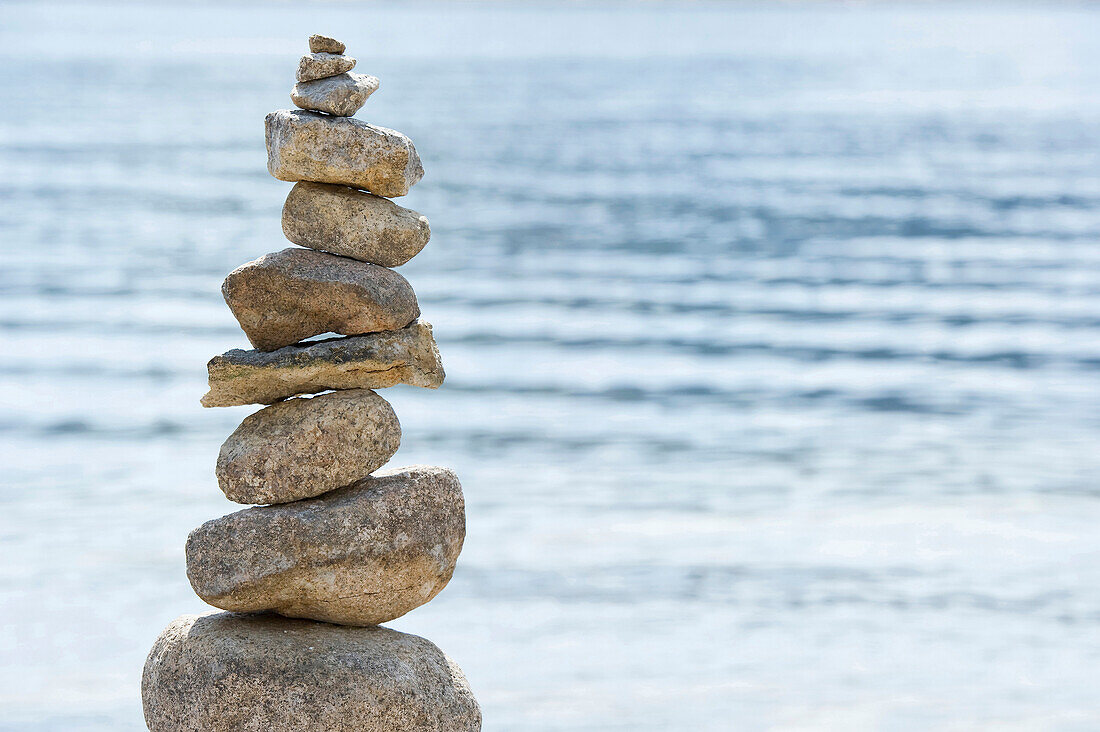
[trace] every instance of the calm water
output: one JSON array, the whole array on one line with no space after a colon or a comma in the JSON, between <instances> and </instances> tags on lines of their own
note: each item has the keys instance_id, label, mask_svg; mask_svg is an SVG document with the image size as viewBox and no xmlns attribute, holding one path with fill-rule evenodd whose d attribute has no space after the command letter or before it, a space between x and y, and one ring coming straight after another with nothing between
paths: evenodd
<instances>
[{"instance_id":1,"label":"calm water","mask_svg":"<svg viewBox=\"0 0 1100 732\"><path fill-rule=\"evenodd\" d=\"M454 581L437 600L391 625L432 639L463 665L483 705L487 729L1095 729L1100 727L1100 483L1100 7L621 5L606 6L285 4L268 6L220 2L213 6L0 4L5 109L0 118L0 461L0 728L15 730L141 730L138 684L144 656L160 629L178 614L204 610L185 579L182 546L191 527L234 509L218 492L212 469L219 444L250 409L201 410L206 358L246 342L218 295L223 274L244 261L285 246L278 215L289 186L266 175L262 117L284 106L308 32L334 32L384 85L358 116L409 133L422 155L428 175L403 202L431 218L433 242L404 269L438 335L450 378L442 391L387 390L406 432L396 463L431 462L456 467L466 486L470 534Z\"/></svg>"}]
</instances>

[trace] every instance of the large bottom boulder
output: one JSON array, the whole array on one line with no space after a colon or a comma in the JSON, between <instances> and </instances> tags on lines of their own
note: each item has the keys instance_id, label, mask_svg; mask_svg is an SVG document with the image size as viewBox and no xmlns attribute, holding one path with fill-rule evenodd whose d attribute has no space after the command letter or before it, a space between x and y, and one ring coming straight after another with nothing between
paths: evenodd
<instances>
[{"instance_id":1,"label":"large bottom boulder","mask_svg":"<svg viewBox=\"0 0 1100 732\"><path fill-rule=\"evenodd\" d=\"M151 732L318 732L393 732L414 731L463 732L481 730L481 711L460 668L435 645L421 637L378 627L346 627L269 615L211 614L199 616L185 615L172 622L158 638L146 661L142 682L142 696L146 722Z\"/></svg>"}]
</instances>

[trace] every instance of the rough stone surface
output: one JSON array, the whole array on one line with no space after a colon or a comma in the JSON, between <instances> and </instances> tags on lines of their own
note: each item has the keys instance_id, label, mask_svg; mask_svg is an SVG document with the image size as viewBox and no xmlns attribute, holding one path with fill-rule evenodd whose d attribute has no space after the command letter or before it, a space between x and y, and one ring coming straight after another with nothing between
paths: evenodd
<instances>
[{"instance_id":1,"label":"rough stone surface","mask_svg":"<svg viewBox=\"0 0 1100 732\"><path fill-rule=\"evenodd\" d=\"M209 391L202 399L203 407L223 407L250 404L269 404L301 394L314 394L332 389L383 388L402 383L425 388L438 388L443 382L445 375L430 324L419 321L403 329L315 342L305 345L285 347L272 352L236 349L211 359L208 364Z\"/></svg>"},{"instance_id":2,"label":"rough stone surface","mask_svg":"<svg viewBox=\"0 0 1100 732\"><path fill-rule=\"evenodd\" d=\"M291 101L301 109L312 110L343 117L349 117L355 114L378 88L380 83L377 77L352 73L341 74L295 84L291 93Z\"/></svg>"},{"instance_id":3,"label":"rough stone surface","mask_svg":"<svg viewBox=\"0 0 1100 732\"><path fill-rule=\"evenodd\" d=\"M423 249L431 236L428 219L415 211L398 206L387 199L344 186L306 182L299 182L293 187L283 207L282 222L284 234L292 243L388 267L395 267L406 263Z\"/></svg>"},{"instance_id":4,"label":"rough stone surface","mask_svg":"<svg viewBox=\"0 0 1100 732\"><path fill-rule=\"evenodd\" d=\"M390 404L370 390L348 390L307 398L292 399L262 409L246 418L222 445L216 465L216 473L220 488L231 501L247 504L278 504L314 497L360 480L384 465L399 448L401 435L400 424Z\"/></svg>"},{"instance_id":5,"label":"rough stone surface","mask_svg":"<svg viewBox=\"0 0 1100 732\"><path fill-rule=\"evenodd\" d=\"M186 543L187 574L196 593L206 602L225 610L244 612L266 611L347 625L370 625L390 621L431 600L449 582L466 533L462 489L455 474L446 468L415 466L381 473L320 497L291 503L250 508L208 522L191 532Z\"/></svg>"},{"instance_id":6,"label":"rough stone surface","mask_svg":"<svg viewBox=\"0 0 1100 732\"><path fill-rule=\"evenodd\" d=\"M279 252L267 254L236 269L228 275L222 286L223 296L251 343L260 350L271 351L319 334L332 333L351 335L404 328L419 316L419 309L413 289L402 276L390 269L308 249L288 248Z\"/></svg>"},{"instance_id":7,"label":"rough stone surface","mask_svg":"<svg viewBox=\"0 0 1100 732\"><path fill-rule=\"evenodd\" d=\"M345 44L333 38L318 34L310 35L308 42L311 53L320 53L343 54L346 49Z\"/></svg>"},{"instance_id":8,"label":"rough stone surface","mask_svg":"<svg viewBox=\"0 0 1100 732\"><path fill-rule=\"evenodd\" d=\"M404 134L347 117L333 116L305 110L280 110L268 114L265 121L269 171L276 179L293 182L302 180L343 185L363 189L380 196L391 197L405 195L411 187L422 178L424 171L419 157L411 141Z\"/></svg>"},{"instance_id":9,"label":"rough stone surface","mask_svg":"<svg viewBox=\"0 0 1100 732\"><path fill-rule=\"evenodd\" d=\"M354 628L269 615L214 613L200 616L185 615L172 622L159 636L146 661L142 681L142 697L146 722L151 732L475 732L481 728L481 711L460 668L435 645L423 638L380 627Z\"/></svg>"},{"instance_id":10,"label":"rough stone surface","mask_svg":"<svg viewBox=\"0 0 1100 732\"><path fill-rule=\"evenodd\" d=\"M352 70L358 61L353 57L330 53L312 53L301 57L296 74L296 81L305 82L337 75Z\"/></svg>"}]
</instances>

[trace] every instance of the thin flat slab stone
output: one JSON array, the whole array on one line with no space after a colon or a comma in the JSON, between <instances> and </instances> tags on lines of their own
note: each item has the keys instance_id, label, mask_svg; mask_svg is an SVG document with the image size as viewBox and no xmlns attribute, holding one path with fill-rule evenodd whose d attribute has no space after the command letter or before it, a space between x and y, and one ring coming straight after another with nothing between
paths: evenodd
<instances>
[{"instance_id":1,"label":"thin flat slab stone","mask_svg":"<svg viewBox=\"0 0 1100 732\"><path fill-rule=\"evenodd\" d=\"M291 182L308 181L344 185L369 191L379 196L390 197L405 195L413 185L423 177L424 171L419 157L410 139L397 131L375 126L349 117L334 116L306 110L278 110L267 115L265 122L269 172L277 179Z\"/></svg>"},{"instance_id":2,"label":"thin flat slab stone","mask_svg":"<svg viewBox=\"0 0 1100 732\"><path fill-rule=\"evenodd\" d=\"M477 732L481 727L481 711L460 667L431 642L421 637L381 627L355 628L270 615L212 614L180 616L160 634L145 662L141 688L145 720L150 732Z\"/></svg>"},{"instance_id":3,"label":"thin flat slab stone","mask_svg":"<svg viewBox=\"0 0 1100 732\"><path fill-rule=\"evenodd\" d=\"M291 93L291 100L297 107L343 117L351 117L364 105L369 97L379 88L380 82L377 77L352 73L341 74L295 84Z\"/></svg>"},{"instance_id":4,"label":"thin flat slab stone","mask_svg":"<svg viewBox=\"0 0 1100 732\"><path fill-rule=\"evenodd\" d=\"M334 392L311 398L296 398L266 407L247 417L222 445L216 464L216 474L219 486L228 499L243 504L279 504L314 497L360 480L384 465L398 449L401 439L400 424L390 404L371 390L362 389Z\"/></svg>"},{"instance_id":5,"label":"thin flat slab stone","mask_svg":"<svg viewBox=\"0 0 1100 732\"><path fill-rule=\"evenodd\" d=\"M367 388L378 389L402 384L435 389L443 384L445 373L430 324L418 321L403 329L322 341L286 347L271 352L235 349L215 357L208 362L209 391L201 399L203 407L225 407L252 404L271 404L293 396L335 390Z\"/></svg>"},{"instance_id":6,"label":"thin flat slab stone","mask_svg":"<svg viewBox=\"0 0 1100 732\"><path fill-rule=\"evenodd\" d=\"M355 67L357 60L353 57L330 53L312 53L301 57L296 74L296 80L301 83L333 76L350 71Z\"/></svg>"},{"instance_id":7,"label":"thin flat slab stone","mask_svg":"<svg viewBox=\"0 0 1100 732\"><path fill-rule=\"evenodd\" d=\"M315 34L309 37L308 42L311 53L320 53L343 54L346 49L345 44L331 37Z\"/></svg>"},{"instance_id":8,"label":"thin flat slab stone","mask_svg":"<svg viewBox=\"0 0 1100 732\"><path fill-rule=\"evenodd\" d=\"M299 245L387 267L395 267L406 263L422 250L430 238L430 226L427 218L415 211L400 207L387 199L349 187L300 181L292 189L285 202L282 213L282 229L288 240Z\"/></svg>"},{"instance_id":9,"label":"thin flat slab stone","mask_svg":"<svg viewBox=\"0 0 1100 732\"><path fill-rule=\"evenodd\" d=\"M190 533L186 545L187 574L193 588L202 600L221 609L238 612L264 611L346 625L371 625L390 621L431 600L449 583L466 534L462 490L456 474L447 468L414 466L384 472L317 498L276 505L253 507L207 522Z\"/></svg>"},{"instance_id":10,"label":"thin flat slab stone","mask_svg":"<svg viewBox=\"0 0 1100 732\"><path fill-rule=\"evenodd\" d=\"M224 299L252 344L260 350L272 351L324 333L353 335L404 328L417 318L420 311L412 287L401 275L390 269L334 255L296 247L265 255L236 269L227 276L222 287Z\"/></svg>"}]
</instances>

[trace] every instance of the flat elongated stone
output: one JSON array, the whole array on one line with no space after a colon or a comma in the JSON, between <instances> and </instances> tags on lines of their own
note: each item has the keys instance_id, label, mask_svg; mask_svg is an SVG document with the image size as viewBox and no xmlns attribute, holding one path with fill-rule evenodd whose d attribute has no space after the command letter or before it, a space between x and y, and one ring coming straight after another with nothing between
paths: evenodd
<instances>
[{"instance_id":1,"label":"flat elongated stone","mask_svg":"<svg viewBox=\"0 0 1100 732\"><path fill-rule=\"evenodd\" d=\"M430 238L430 227L427 218L415 211L401 207L384 198L344 186L306 182L299 182L293 187L283 207L282 224L284 233L289 240L296 244L388 267L401 266L422 250Z\"/></svg>"},{"instance_id":2,"label":"flat elongated stone","mask_svg":"<svg viewBox=\"0 0 1100 732\"><path fill-rule=\"evenodd\" d=\"M322 53L343 54L346 49L345 44L333 38L318 34L310 35L308 42L311 53Z\"/></svg>"},{"instance_id":3,"label":"flat elongated stone","mask_svg":"<svg viewBox=\"0 0 1100 732\"><path fill-rule=\"evenodd\" d=\"M160 635L147 658L141 684L145 721L152 732L476 732L481 726L481 711L459 666L425 638L379 627L357 628L265 615L213 613L178 617Z\"/></svg>"},{"instance_id":4,"label":"flat elongated stone","mask_svg":"<svg viewBox=\"0 0 1100 732\"><path fill-rule=\"evenodd\" d=\"M186 547L187 573L194 590L205 602L225 610L244 612L265 611L347 625L370 625L390 621L431 600L449 582L465 536L465 515L461 487L455 474L446 468L415 466L384 472L317 498L277 505L250 508L205 523L190 533Z\"/></svg>"},{"instance_id":5,"label":"flat elongated stone","mask_svg":"<svg viewBox=\"0 0 1100 732\"><path fill-rule=\"evenodd\" d=\"M291 101L301 109L312 110L343 117L351 117L365 104L370 95L378 89L380 83L377 77L352 73L341 74L295 84L291 93Z\"/></svg>"},{"instance_id":6,"label":"flat elongated stone","mask_svg":"<svg viewBox=\"0 0 1100 732\"><path fill-rule=\"evenodd\" d=\"M250 404L269 404L301 394L313 394L333 389L384 388L402 383L425 388L438 388L443 382L445 374L429 323L417 322L403 329L315 342L298 346L289 346L270 352L236 349L211 359L208 364L209 391L202 399L203 407L223 407Z\"/></svg>"},{"instance_id":7,"label":"flat elongated stone","mask_svg":"<svg viewBox=\"0 0 1100 732\"><path fill-rule=\"evenodd\" d=\"M391 197L404 195L424 174L419 156L409 138L396 131L368 124L359 120L302 110L278 110L267 115L265 122L269 172L277 179L294 182L302 180L343 185L363 189L380 196Z\"/></svg>"},{"instance_id":8,"label":"flat elongated stone","mask_svg":"<svg viewBox=\"0 0 1100 732\"><path fill-rule=\"evenodd\" d=\"M259 350L270 351L294 344L306 338L330 332L351 335L404 328L419 316L419 308L412 288L402 276L390 269L308 249L288 248L279 252L267 254L236 269L228 275L222 286L223 297L251 342Z\"/></svg>"},{"instance_id":9,"label":"flat elongated stone","mask_svg":"<svg viewBox=\"0 0 1100 732\"><path fill-rule=\"evenodd\" d=\"M330 53L312 53L301 57L296 74L296 81L305 82L337 75L350 71L355 67L357 60L353 57Z\"/></svg>"},{"instance_id":10,"label":"flat elongated stone","mask_svg":"<svg viewBox=\"0 0 1100 732\"><path fill-rule=\"evenodd\" d=\"M325 394L312 398L297 398L269 406L247 417L222 445L216 465L216 473L220 488L231 501L248 504L277 504L318 496L362 479L385 464L399 448L401 435L400 423L388 402L370 390L350 390Z\"/></svg>"}]
</instances>

